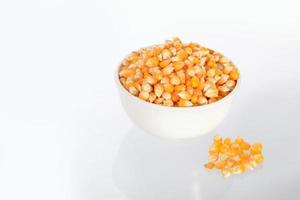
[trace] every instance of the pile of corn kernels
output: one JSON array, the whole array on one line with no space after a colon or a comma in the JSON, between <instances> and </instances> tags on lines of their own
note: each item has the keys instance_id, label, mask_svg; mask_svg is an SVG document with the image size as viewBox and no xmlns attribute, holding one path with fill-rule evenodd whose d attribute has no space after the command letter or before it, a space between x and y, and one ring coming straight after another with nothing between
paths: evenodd
<instances>
[{"instance_id":1,"label":"pile of corn kernels","mask_svg":"<svg viewBox=\"0 0 300 200\"><path fill-rule=\"evenodd\" d=\"M225 138L224 140L219 136L215 136L213 143L209 149L209 161L204 166L205 168L210 169L214 169L220 170L226 178L232 174L241 174L248 170L253 170L255 167L263 162L264 158L262 154L262 146L259 142L251 145L249 144L240 137L237 137L234 141L229 138Z\"/></svg>"},{"instance_id":2,"label":"pile of corn kernels","mask_svg":"<svg viewBox=\"0 0 300 200\"><path fill-rule=\"evenodd\" d=\"M239 77L239 73L237 69L230 60L226 58L219 53L195 43L183 44L179 38L175 38L172 40L168 40L163 44L141 49L133 52L123 60L120 67L119 74L119 79L122 84L132 95L136 96L145 101L166 106L177 106L182 107L203 105L215 102L229 94L234 88Z\"/></svg>"}]
</instances>

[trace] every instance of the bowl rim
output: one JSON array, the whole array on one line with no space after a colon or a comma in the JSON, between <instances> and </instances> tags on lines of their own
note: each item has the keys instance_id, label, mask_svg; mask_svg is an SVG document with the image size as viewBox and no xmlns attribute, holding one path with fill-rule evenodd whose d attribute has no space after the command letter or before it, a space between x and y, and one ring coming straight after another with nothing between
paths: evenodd
<instances>
[{"instance_id":1,"label":"bowl rim","mask_svg":"<svg viewBox=\"0 0 300 200\"><path fill-rule=\"evenodd\" d=\"M235 95L239 89L241 82L241 74L239 69L237 67L237 69L239 73L239 78L233 90L226 96L222 98L221 99L209 104L194 106L185 107L171 106L166 106L149 102L142 100L138 97L131 94L121 83L119 77L119 72L121 64L122 63L119 63L114 71L114 78L116 82L118 87L122 92L124 94L137 103L142 104L146 106L158 109L172 110L182 110L180 111L187 110L204 110L212 108L210 107L215 107L220 105L224 102L228 100L230 97Z\"/></svg>"}]
</instances>

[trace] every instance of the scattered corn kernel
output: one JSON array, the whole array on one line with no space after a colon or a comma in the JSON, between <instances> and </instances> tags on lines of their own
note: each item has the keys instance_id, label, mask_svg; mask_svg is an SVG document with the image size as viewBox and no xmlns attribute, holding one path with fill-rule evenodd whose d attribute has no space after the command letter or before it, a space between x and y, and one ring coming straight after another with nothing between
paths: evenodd
<instances>
[{"instance_id":1,"label":"scattered corn kernel","mask_svg":"<svg viewBox=\"0 0 300 200\"><path fill-rule=\"evenodd\" d=\"M263 162L264 158L262 154L262 145L259 143L255 143L251 145L246 142L242 137L238 137L234 140L226 137L223 141L223 137L216 135L213 140L213 144L210 146L209 151L208 163L204 164L204 168L211 169L215 168L222 173L224 177L228 177L232 174L240 174L244 173L247 169L252 171L255 167Z\"/></svg>"}]
</instances>

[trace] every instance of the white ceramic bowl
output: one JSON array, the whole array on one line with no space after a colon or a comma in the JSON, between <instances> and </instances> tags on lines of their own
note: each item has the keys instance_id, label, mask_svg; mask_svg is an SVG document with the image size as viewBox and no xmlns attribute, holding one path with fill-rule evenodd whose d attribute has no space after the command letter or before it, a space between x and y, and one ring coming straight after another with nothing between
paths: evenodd
<instances>
[{"instance_id":1,"label":"white ceramic bowl","mask_svg":"<svg viewBox=\"0 0 300 200\"><path fill-rule=\"evenodd\" d=\"M167 138L176 139L194 138L195 137L200 136L209 132L216 128L226 116L234 98L239 88L240 82L240 77L233 91L223 98L213 103L201 106L187 107L169 107L146 102L131 94L124 88L120 82L118 77L119 67L118 67L115 73L115 78L119 92L122 105L130 118L136 125L148 133Z\"/></svg>"}]
</instances>

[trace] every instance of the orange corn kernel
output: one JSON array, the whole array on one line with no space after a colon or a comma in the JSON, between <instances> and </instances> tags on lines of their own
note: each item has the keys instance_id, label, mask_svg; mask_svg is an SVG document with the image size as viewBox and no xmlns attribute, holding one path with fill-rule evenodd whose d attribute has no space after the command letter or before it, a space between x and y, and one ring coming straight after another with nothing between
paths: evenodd
<instances>
[{"instance_id":1,"label":"orange corn kernel","mask_svg":"<svg viewBox=\"0 0 300 200\"><path fill-rule=\"evenodd\" d=\"M204 167L208 169L213 169L215 165L213 162L209 162L205 164Z\"/></svg>"},{"instance_id":2,"label":"orange corn kernel","mask_svg":"<svg viewBox=\"0 0 300 200\"><path fill-rule=\"evenodd\" d=\"M263 162L264 158L262 154L262 146L259 142L251 145L246 142L242 137L238 137L234 140L227 138L223 140L221 136L215 136L213 142L213 143L209 149L209 154L208 163L204 164L204 167L208 169L212 169L214 168L222 172L223 176L227 177L233 174L242 174L247 170L251 170L255 167Z\"/></svg>"},{"instance_id":3,"label":"orange corn kernel","mask_svg":"<svg viewBox=\"0 0 300 200\"><path fill-rule=\"evenodd\" d=\"M190 101L182 99L180 99L178 103L178 106L181 107L189 107L194 105L190 102Z\"/></svg>"},{"instance_id":4,"label":"orange corn kernel","mask_svg":"<svg viewBox=\"0 0 300 200\"><path fill-rule=\"evenodd\" d=\"M236 80L234 81L238 80L239 76L239 74L236 68L235 68L230 72L229 76L231 80Z\"/></svg>"},{"instance_id":5,"label":"orange corn kernel","mask_svg":"<svg viewBox=\"0 0 300 200\"><path fill-rule=\"evenodd\" d=\"M191 99L191 95L186 91L182 91L178 93L178 96L182 99L186 100L190 100Z\"/></svg>"},{"instance_id":6,"label":"orange corn kernel","mask_svg":"<svg viewBox=\"0 0 300 200\"><path fill-rule=\"evenodd\" d=\"M156 57L151 57L153 58L149 58L146 62L146 66L151 67L153 67L158 66L159 62L159 59Z\"/></svg>"},{"instance_id":7,"label":"orange corn kernel","mask_svg":"<svg viewBox=\"0 0 300 200\"><path fill-rule=\"evenodd\" d=\"M120 64L119 75L120 82L129 93L151 103L160 104L167 106L200 106L212 103L228 95L235 87L239 78L239 72L232 62L221 54L198 44L193 42L187 43L183 43L179 38L175 38L160 45L153 45L149 47L140 49L129 54ZM243 144L243 149L249 149L248 144ZM259 152L258 149L250 148L252 152Z\"/></svg>"},{"instance_id":8,"label":"orange corn kernel","mask_svg":"<svg viewBox=\"0 0 300 200\"><path fill-rule=\"evenodd\" d=\"M198 77L193 76L191 80L191 84L193 88L197 88L200 84L200 81Z\"/></svg>"},{"instance_id":9,"label":"orange corn kernel","mask_svg":"<svg viewBox=\"0 0 300 200\"><path fill-rule=\"evenodd\" d=\"M154 88L154 93L155 93L157 97L159 97L163 94L164 90L163 85L159 83L155 85Z\"/></svg>"},{"instance_id":10,"label":"orange corn kernel","mask_svg":"<svg viewBox=\"0 0 300 200\"><path fill-rule=\"evenodd\" d=\"M188 54L185 50L181 49L183 50L178 51L177 54L181 61L183 61L187 59L189 55Z\"/></svg>"},{"instance_id":11,"label":"orange corn kernel","mask_svg":"<svg viewBox=\"0 0 300 200\"><path fill-rule=\"evenodd\" d=\"M181 69L185 66L185 63L183 61L180 61L173 63L173 68L174 66L175 71L179 71Z\"/></svg>"},{"instance_id":12,"label":"orange corn kernel","mask_svg":"<svg viewBox=\"0 0 300 200\"><path fill-rule=\"evenodd\" d=\"M159 63L159 66L163 68L167 66L171 63L171 60L167 59L162 61Z\"/></svg>"},{"instance_id":13,"label":"orange corn kernel","mask_svg":"<svg viewBox=\"0 0 300 200\"><path fill-rule=\"evenodd\" d=\"M164 91L169 92L167 93L172 93L174 90L174 86L172 84L166 83L168 84L164 84Z\"/></svg>"}]
</instances>

